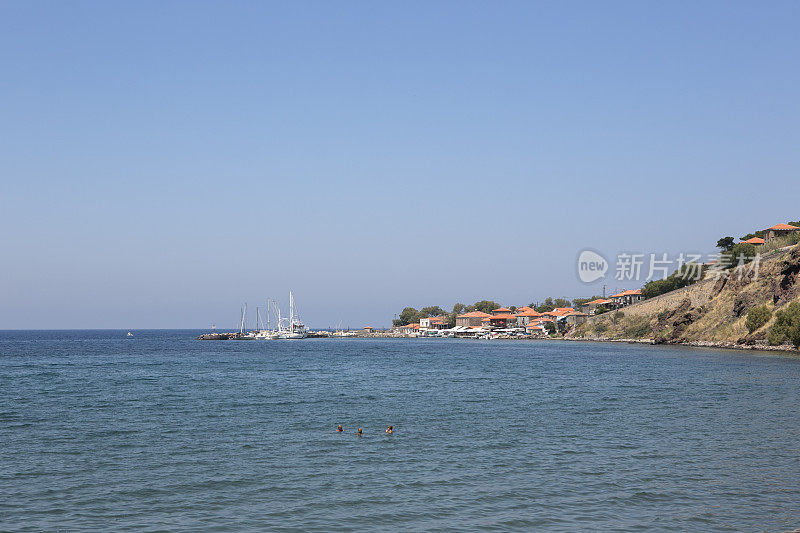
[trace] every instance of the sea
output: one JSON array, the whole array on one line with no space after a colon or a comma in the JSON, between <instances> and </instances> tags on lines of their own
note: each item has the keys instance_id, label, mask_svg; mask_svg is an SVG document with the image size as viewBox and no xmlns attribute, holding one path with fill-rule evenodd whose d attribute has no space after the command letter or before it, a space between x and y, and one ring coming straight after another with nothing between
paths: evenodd
<instances>
[{"instance_id":1,"label":"sea","mask_svg":"<svg viewBox=\"0 0 800 533\"><path fill-rule=\"evenodd\" d=\"M7 531L650 531L788 531L800 527L800 357L778 354L614 343L433 339L326 339L247 341L200 341L192 330L111 331L0 331L0 530Z\"/></svg>"}]
</instances>

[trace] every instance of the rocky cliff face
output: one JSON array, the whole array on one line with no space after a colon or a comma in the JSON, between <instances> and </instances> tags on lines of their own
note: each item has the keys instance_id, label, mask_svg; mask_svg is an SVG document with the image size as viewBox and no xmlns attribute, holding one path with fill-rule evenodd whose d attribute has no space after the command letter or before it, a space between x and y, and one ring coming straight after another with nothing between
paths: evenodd
<instances>
[{"instance_id":1,"label":"rocky cliff face","mask_svg":"<svg viewBox=\"0 0 800 533\"><path fill-rule=\"evenodd\" d=\"M727 271L725 275L701 281L691 286L625 308L619 313L610 312L593 318L568 334L569 338L613 340L651 340L657 343L666 343L753 347L765 347L767 335L774 321L774 317L762 327L750 334L745 325L747 312L754 307L764 305L774 311L782 308L789 303L800 299L800 244L770 254L762 260L757 270L751 264Z\"/></svg>"}]
</instances>

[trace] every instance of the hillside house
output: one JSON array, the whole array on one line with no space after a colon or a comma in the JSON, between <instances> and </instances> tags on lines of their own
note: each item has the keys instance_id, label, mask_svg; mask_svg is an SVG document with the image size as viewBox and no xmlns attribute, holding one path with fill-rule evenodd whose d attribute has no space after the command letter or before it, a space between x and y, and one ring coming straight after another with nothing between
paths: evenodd
<instances>
[{"instance_id":1,"label":"hillside house","mask_svg":"<svg viewBox=\"0 0 800 533\"><path fill-rule=\"evenodd\" d=\"M771 227L764 230L764 241L769 242L774 239L780 237L799 231L800 231L800 227L793 226L788 224L781 223Z\"/></svg>"},{"instance_id":2,"label":"hillside house","mask_svg":"<svg viewBox=\"0 0 800 533\"><path fill-rule=\"evenodd\" d=\"M609 299L600 298L586 303L582 306L584 312L590 315L594 315L598 307L603 306L610 306L613 302Z\"/></svg>"},{"instance_id":3,"label":"hillside house","mask_svg":"<svg viewBox=\"0 0 800 533\"><path fill-rule=\"evenodd\" d=\"M610 297L613 306L618 308L627 306L642 300L643 298L641 290L625 290Z\"/></svg>"}]
</instances>

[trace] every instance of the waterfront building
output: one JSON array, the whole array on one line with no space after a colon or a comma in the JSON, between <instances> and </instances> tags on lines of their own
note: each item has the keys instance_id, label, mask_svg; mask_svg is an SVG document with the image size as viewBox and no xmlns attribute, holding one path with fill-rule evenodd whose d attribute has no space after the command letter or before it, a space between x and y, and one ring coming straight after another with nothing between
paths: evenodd
<instances>
[{"instance_id":1,"label":"waterfront building","mask_svg":"<svg viewBox=\"0 0 800 533\"><path fill-rule=\"evenodd\" d=\"M467 313L456 316L456 326L479 327L483 325L483 319L491 316L490 314L479 311L475 311Z\"/></svg>"}]
</instances>

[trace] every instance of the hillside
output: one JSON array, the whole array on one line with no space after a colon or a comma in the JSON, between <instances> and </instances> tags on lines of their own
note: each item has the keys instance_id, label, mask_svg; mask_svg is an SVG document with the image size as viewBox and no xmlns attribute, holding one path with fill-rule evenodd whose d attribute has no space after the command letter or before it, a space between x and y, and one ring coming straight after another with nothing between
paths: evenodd
<instances>
[{"instance_id":1,"label":"hillside","mask_svg":"<svg viewBox=\"0 0 800 533\"><path fill-rule=\"evenodd\" d=\"M800 244L769 253L762 259L757 276L748 266L731 269L727 277L705 279L695 284L627 307L618 312L610 312L590 318L588 322L567 334L567 338L606 340L640 340L661 343L780 349L793 349L792 345L769 346L767 339L779 311L785 311L789 304L800 300ZM746 326L746 318L750 310L764 305L769 312L761 310L770 319L751 333Z\"/></svg>"}]
</instances>

